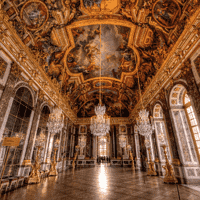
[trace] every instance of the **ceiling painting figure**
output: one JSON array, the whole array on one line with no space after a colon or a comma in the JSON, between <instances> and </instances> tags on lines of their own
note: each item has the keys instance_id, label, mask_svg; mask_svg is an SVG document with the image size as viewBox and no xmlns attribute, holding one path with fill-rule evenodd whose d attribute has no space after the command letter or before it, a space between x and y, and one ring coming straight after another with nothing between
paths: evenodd
<instances>
[{"instance_id":1,"label":"ceiling painting figure","mask_svg":"<svg viewBox=\"0 0 200 200\"><path fill-rule=\"evenodd\" d=\"M175 25L175 23L180 14L181 9L180 8L179 4L174 0L159 0L154 4L153 11L153 16L157 22L158 23L162 26L166 28L173 28Z\"/></svg>"},{"instance_id":2,"label":"ceiling painting figure","mask_svg":"<svg viewBox=\"0 0 200 200\"><path fill-rule=\"evenodd\" d=\"M130 32L130 28L121 26L113 25L107 25L103 24L100 31L100 25L95 25L85 26L80 28L72 29L72 33L74 37L75 41L75 48L70 51L67 58L67 65L71 73L83 73L84 78L85 80L98 77L100 76L100 66L101 68L101 77L108 77L120 79L122 72L133 72L136 67L136 57L135 53L128 45L128 40Z\"/></svg>"},{"instance_id":3,"label":"ceiling painting figure","mask_svg":"<svg viewBox=\"0 0 200 200\"><path fill-rule=\"evenodd\" d=\"M3 11L3 20L8 20L10 29L17 38L20 47L19 58L23 60L25 57L30 56L30 60L34 65L35 77L43 74L45 78L41 80L45 90L49 90L46 84L48 81L54 89L51 93L54 102L61 98L55 98L58 96L63 98L62 103L72 110L77 117L92 117L94 114L94 106L98 106L100 93L102 96L101 100L106 106L106 110L107 114L113 117L126 117L133 111L140 100L138 79L139 77L141 91L142 95L146 93L157 78L157 74L162 68L163 63L167 60L176 43L187 26L185 25L192 19L199 5L199 1L195 0L185 1L187 0L12 0L1 0L0 7ZM5 72L5 68L3 65L1 77ZM197 67L198 72L198 58L194 63ZM171 72L166 70L166 77ZM2 30L2 35L7 33ZM177 55L182 54L177 51Z\"/></svg>"},{"instance_id":4,"label":"ceiling painting figure","mask_svg":"<svg viewBox=\"0 0 200 200\"><path fill-rule=\"evenodd\" d=\"M29 30L36 30L40 28L42 28L47 21L49 16L49 12L47 7L42 1L38 0L31 0L27 2L23 5L21 12L21 17L24 21L26 25Z\"/></svg>"}]
</instances>

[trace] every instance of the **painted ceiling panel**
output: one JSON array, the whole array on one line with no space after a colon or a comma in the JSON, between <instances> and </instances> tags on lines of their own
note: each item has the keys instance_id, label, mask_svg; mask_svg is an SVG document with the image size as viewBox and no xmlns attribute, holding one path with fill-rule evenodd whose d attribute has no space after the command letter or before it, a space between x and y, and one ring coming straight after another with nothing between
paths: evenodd
<instances>
[{"instance_id":1,"label":"painted ceiling panel","mask_svg":"<svg viewBox=\"0 0 200 200\"><path fill-rule=\"evenodd\" d=\"M121 116L126 118L140 99L138 80L139 77L142 95L149 86L178 39L184 30L185 26L199 6L199 1L195 0L154 0L150 1L144 0L36 0L3 0L0 5L4 11L5 19L9 19L10 26L16 30L16 33L30 53L37 64L35 67L41 69L47 77L71 106L78 117L90 117L94 115L94 106L98 104L101 92L102 101L106 106L107 114L113 117ZM102 79L100 83L99 82L100 70ZM23 57L23 47L21 51ZM99 90L101 84L101 91Z\"/></svg>"},{"instance_id":2,"label":"painted ceiling panel","mask_svg":"<svg viewBox=\"0 0 200 200\"><path fill-rule=\"evenodd\" d=\"M75 48L70 51L67 58L67 65L71 73L83 73L85 81L92 78L100 77L100 70L101 72L101 77L108 77L120 79L122 72L133 72L136 66L135 60L136 56L133 50L127 46L130 32L130 28L116 25L102 24L104 25L94 25L86 26L78 28L72 30L75 42Z\"/></svg>"}]
</instances>

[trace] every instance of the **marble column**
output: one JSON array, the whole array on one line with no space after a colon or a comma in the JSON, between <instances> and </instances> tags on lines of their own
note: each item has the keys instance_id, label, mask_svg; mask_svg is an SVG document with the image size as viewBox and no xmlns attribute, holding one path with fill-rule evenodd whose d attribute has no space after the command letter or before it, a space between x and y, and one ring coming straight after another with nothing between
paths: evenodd
<instances>
[{"instance_id":1,"label":"marble column","mask_svg":"<svg viewBox=\"0 0 200 200\"><path fill-rule=\"evenodd\" d=\"M23 174L24 176L28 176L29 172L31 169L30 165L31 163L33 153L34 149L35 141L37 133L37 131L39 124L41 111L40 107L42 102L38 99L36 105L35 110L34 108L35 113L33 118L32 125L30 132L29 138L27 138L28 140L26 149L25 154L25 156L23 160L24 170Z\"/></svg>"},{"instance_id":2,"label":"marble column","mask_svg":"<svg viewBox=\"0 0 200 200\"><path fill-rule=\"evenodd\" d=\"M59 161L60 156L61 146L62 140L61 142L62 136L63 133L64 135L63 131L64 132L63 128L60 132L60 134L59 141L60 141L57 153L57 161Z\"/></svg>"},{"instance_id":3,"label":"marble column","mask_svg":"<svg viewBox=\"0 0 200 200\"><path fill-rule=\"evenodd\" d=\"M172 154L172 157L174 161L179 161L179 156L176 142L174 133L175 133L174 127L172 125L173 118L172 118L169 105L168 106L167 100L169 97L169 93L166 97L166 93L164 89L162 89L159 95L160 97L159 99L162 103L163 114L164 114L166 126L167 128L170 140L170 146ZM171 90L169 87L168 92Z\"/></svg>"},{"instance_id":4,"label":"marble column","mask_svg":"<svg viewBox=\"0 0 200 200\"><path fill-rule=\"evenodd\" d=\"M54 135L56 135L51 133L49 141L48 149L47 156L47 161L49 162L51 159L51 155L53 147Z\"/></svg>"},{"instance_id":5,"label":"marble column","mask_svg":"<svg viewBox=\"0 0 200 200\"><path fill-rule=\"evenodd\" d=\"M140 150L139 139L139 135L137 134L133 135L135 136L135 146L136 150L135 148L136 154L136 169L141 169L141 165L140 154Z\"/></svg>"},{"instance_id":6,"label":"marble column","mask_svg":"<svg viewBox=\"0 0 200 200\"><path fill-rule=\"evenodd\" d=\"M97 136L93 136L93 158L96 159L97 157Z\"/></svg>"},{"instance_id":7,"label":"marble column","mask_svg":"<svg viewBox=\"0 0 200 200\"><path fill-rule=\"evenodd\" d=\"M21 167L21 166L23 162L25 155L25 153L27 149L28 141L29 137L32 124L34 115L34 110L32 110L29 121L28 128L26 133L26 137L25 139L23 148L20 160L20 167L17 174L18 176L22 176L24 175L22 170L24 169L22 168Z\"/></svg>"}]
</instances>

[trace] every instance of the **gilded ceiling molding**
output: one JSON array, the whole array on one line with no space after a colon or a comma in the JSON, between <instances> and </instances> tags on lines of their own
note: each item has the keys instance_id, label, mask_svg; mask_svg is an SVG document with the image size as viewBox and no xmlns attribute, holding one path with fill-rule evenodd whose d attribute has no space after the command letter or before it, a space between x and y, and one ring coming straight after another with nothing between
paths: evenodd
<instances>
[{"instance_id":1,"label":"gilded ceiling molding","mask_svg":"<svg viewBox=\"0 0 200 200\"><path fill-rule=\"evenodd\" d=\"M72 33L72 29L77 28L83 27L84 26L106 24L112 25L116 25L128 27L131 29L127 47L128 46L135 52L137 57L137 61L136 66L133 72L127 73L129 72L122 72L121 78L120 80L121 82L125 82L126 80L126 76L133 76L137 71L141 61L140 60L140 55L138 51L133 44L133 38L135 30L138 27L132 23L131 22L117 19L87 19L89 20L84 20L72 23L72 24L66 27L69 39L71 45L70 46L66 51L62 60L63 60L64 66L68 74L73 77L78 77L81 81L82 83L86 81L82 73L74 73L70 72L69 68L68 68L66 60L69 53L75 46L74 37ZM108 80L119 81L115 78L109 77L101 77L102 80ZM96 77L98 78L91 78L88 80L97 80L100 78Z\"/></svg>"},{"instance_id":2,"label":"gilded ceiling molding","mask_svg":"<svg viewBox=\"0 0 200 200\"><path fill-rule=\"evenodd\" d=\"M131 120L130 122L129 118L119 117L114 117L116 118L112 118L110 119L110 123L111 125L118 124L131 124ZM79 124L85 125L89 125L91 122L91 118L78 118L76 122L77 126Z\"/></svg>"},{"instance_id":3,"label":"gilded ceiling molding","mask_svg":"<svg viewBox=\"0 0 200 200\"><path fill-rule=\"evenodd\" d=\"M12 23L8 21L10 19L9 18L4 11L2 15L2 10L0 10L0 19L1 23L0 26L0 30L4 37L0 37L1 44L0 42L0 44L2 49L19 65L21 69L19 70L24 71L24 73L33 81L31 82L36 84L46 95L54 104L60 104L62 109L66 116L72 120L74 122L75 122L77 117L76 116L72 110L68 103L59 93L58 89L56 89L54 85L41 68L39 67L34 67L39 65L36 60L32 57L32 55L27 47L26 47L17 34L15 29L13 28ZM20 73L16 71L12 73Z\"/></svg>"},{"instance_id":4,"label":"gilded ceiling molding","mask_svg":"<svg viewBox=\"0 0 200 200\"><path fill-rule=\"evenodd\" d=\"M184 30L165 60L151 83L147 88L142 97L144 102L145 102L144 106L146 106L160 91L173 77L178 71L182 66L185 60L189 57L192 52L200 43L199 35L200 19L200 8L198 8L192 17L191 16ZM141 103L137 103L130 116L130 118L132 121L134 117L138 115L139 107L141 107Z\"/></svg>"}]
</instances>

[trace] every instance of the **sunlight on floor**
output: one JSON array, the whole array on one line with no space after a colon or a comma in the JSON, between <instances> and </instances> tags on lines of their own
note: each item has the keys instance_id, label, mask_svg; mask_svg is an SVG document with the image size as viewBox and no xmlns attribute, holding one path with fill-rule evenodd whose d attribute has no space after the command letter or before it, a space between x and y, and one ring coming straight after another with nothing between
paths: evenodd
<instances>
[{"instance_id":1,"label":"sunlight on floor","mask_svg":"<svg viewBox=\"0 0 200 200\"><path fill-rule=\"evenodd\" d=\"M101 166L99 177L99 181L100 191L104 193L107 193L107 188L108 186L107 181L106 170L104 165L102 163Z\"/></svg>"}]
</instances>

